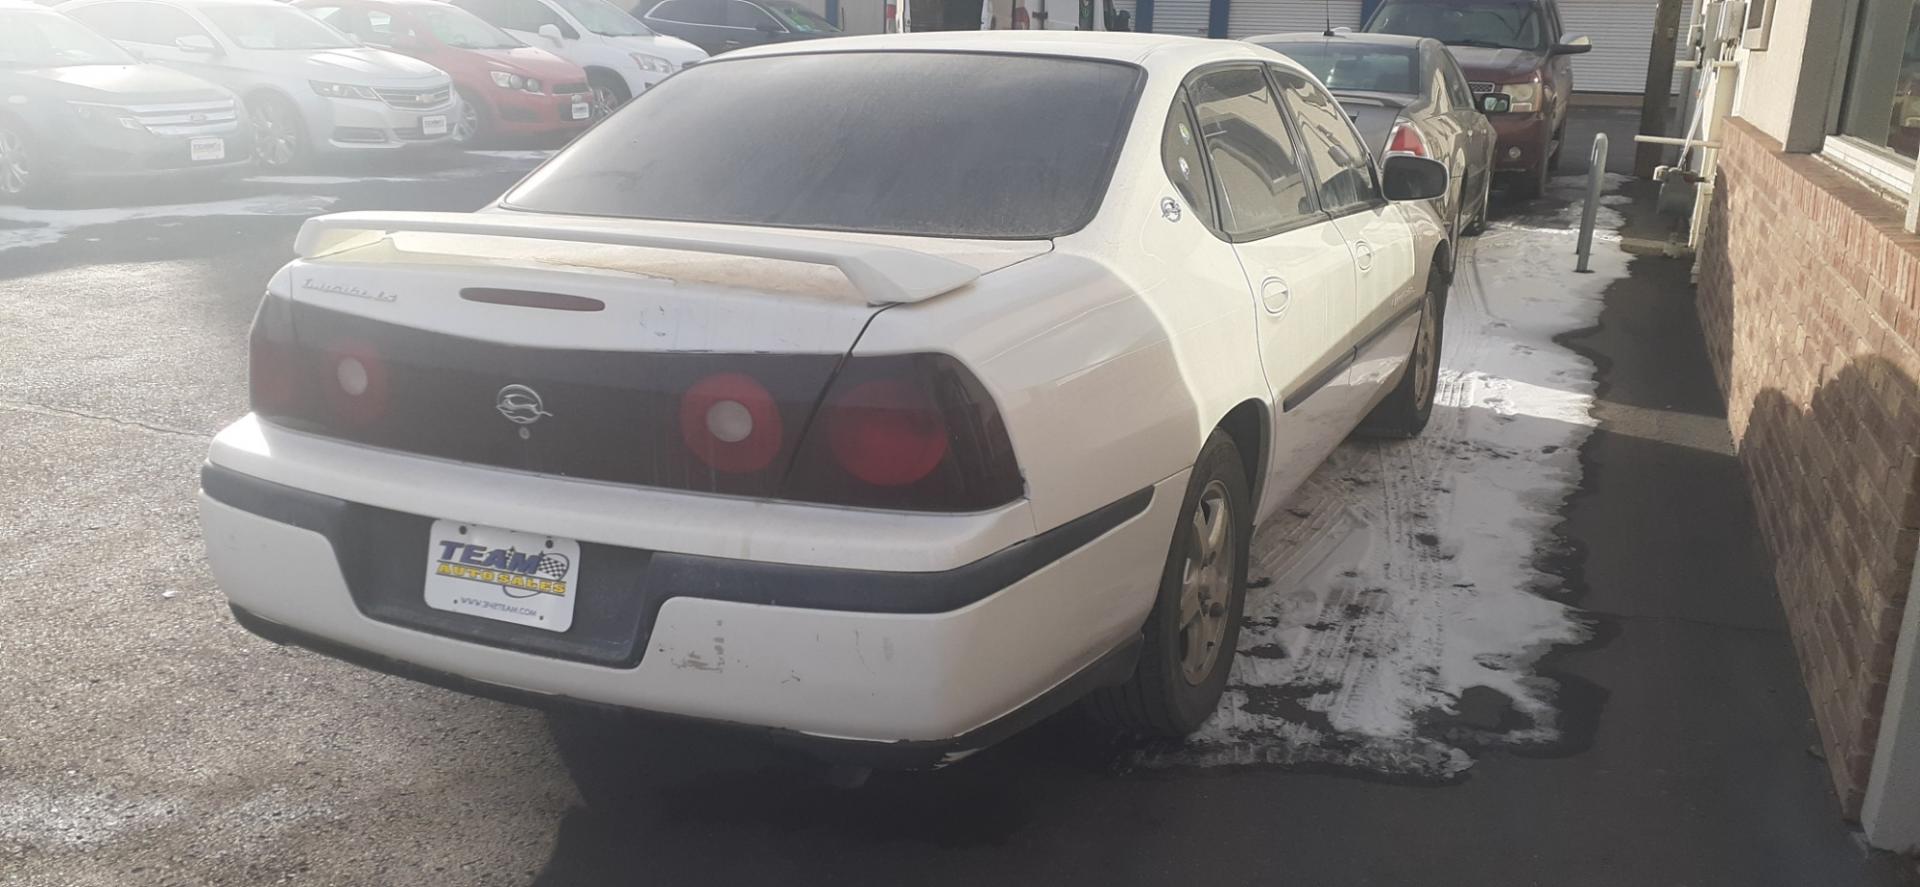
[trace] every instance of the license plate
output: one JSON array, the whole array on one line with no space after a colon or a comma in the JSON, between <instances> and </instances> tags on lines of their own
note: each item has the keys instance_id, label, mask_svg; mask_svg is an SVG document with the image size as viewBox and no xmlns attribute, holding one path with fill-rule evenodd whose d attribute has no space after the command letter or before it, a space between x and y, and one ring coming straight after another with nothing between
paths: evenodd
<instances>
[{"instance_id":1,"label":"license plate","mask_svg":"<svg viewBox=\"0 0 1920 887\"><path fill-rule=\"evenodd\" d=\"M572 120L583 120L588 118L591 112L590 106L587 102L581 101L572 104L570 111Z\"/></svg>"},{"instance_id":2,"label":"license plate","mask_svg":"<svg viewBox=\"0 0 1920 887\"><path fill-rule=\"evenodd\" d=\"M190 140L189 145L190 157L193 162L206 162L224 160L226 156L226 145L224 140L220 138L196 138Z\"/></svg>"},{"instance_id":3,"label":"license plate","mask_svg":"<svg viewBox=\"0 0 1920 887\"><path fill-rule=\"evenodd\" d=\"M448 132L448 119L444 114L421 117L421 126L423 134L428 136L443 135Z\"/></svg>"},{"instance_id":4,"label":"license plate","mask_svg":"<svg viewBox=\"0 0 1920 887\"><path fill-rule=\"evenodd\" d=\"M561 632L568 630L572 623L581 550L577 541L447 520L434 521L426 554L425 601L431 608Z\"/></svg>"}]
</instances>

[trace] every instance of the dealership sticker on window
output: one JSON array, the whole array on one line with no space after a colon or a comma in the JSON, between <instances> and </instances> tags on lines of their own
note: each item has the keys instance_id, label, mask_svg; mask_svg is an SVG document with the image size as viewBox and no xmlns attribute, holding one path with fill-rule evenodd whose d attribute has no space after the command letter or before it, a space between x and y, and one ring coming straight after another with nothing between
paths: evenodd
<instances>
[{"instance_id":1,"label":"dealership sticker on window","mask_svg":"<svg viewBox=\"0 0 1920 887\"><path fill-rule=\"evenodd\" d=\"M580 562L579 542L448 520L434 521L428 545L425 584L425 602L432 608L561 632L570 629L577 590L575 584Z\"/></svg>"}]
</instances>

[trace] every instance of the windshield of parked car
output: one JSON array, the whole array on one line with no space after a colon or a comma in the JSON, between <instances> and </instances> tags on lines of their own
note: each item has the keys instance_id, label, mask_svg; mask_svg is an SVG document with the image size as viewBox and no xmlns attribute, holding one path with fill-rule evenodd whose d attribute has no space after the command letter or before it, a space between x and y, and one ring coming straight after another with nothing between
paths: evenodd
<instances>
[{"instance_id":1,"label":"windshield of parked car","mask_svg":"<svg viewBox=\"0 0 1920 887\"><path fill-rule=\"evenodd\" d=\"M1359 44L1330 40L1294 42L1263 42L1259 44L1289 57L1313 73L1331 90L1365 91L1400 94L1419 94L1418 48Z\"/></svg>"},{"instance_id":2,"label":"windshield of parked car","mask_svg":"<svg viewBox=\"0 0 1920 887\"><path fill-rule=\"evenodd\" d=\"M1367 29L1371 32L1431 37L1449 45L1534 50L1545 49L1545 31L1539 7L1529 0L1481 0L1474 2L1415 0L1390 0L1372 19Z\"/></svg>"},{"instance_id":3,"label":"windshield of parked car","mask_svg":"<svg viewBox=\"0 0 1920 887\"><path fill-rule=\"evenodd\" d=\"M776 1L760 4L792 32L810 34L824 34L839 33L840 29L806 7L796 3Z\"/></svg>"},{"instance_id":4,"label":"windshield of parked car","mask_svg":"<svg viewBox=\"0 0 1920 887\"><path fill-rule=\"evenodd\" d=\"M19 68L135 64L136 60L110 40L59 14L26 10L0 10L0 67Z\"/></svg>"},{"instance_id":5,"label":"windshield of parked car","mask_svg":"<svg viewBox=\"0 0 1920 887\"><path fill-rule=\"evenodd\" d=\"M452 6L414 9L413 15L424 24L438 42L453 48L474 50L487 49L503 49L521 47L524 43L466 11Z\"/></svg>"},{"instance_id":6,"label":"windshield of parked car","mask_svg":"<svg viewBox=\"0 0 1920 887\"><path fill-rule=\"evenodd\" d=\"M603 0L554 0L558 5L577 20L590 32L605 36L645 36L653 33L637 19L627 12Z\"/></svg>"},{"instance_id":7,"label":"windshield of parked car","mask_svg":"<svg viewBox=\"0 0 1920 887\"><path fill-rule=\"evenodd\" d=\"M1088 60L978 53L893 51L794 55L708 62L670 78L641 95L534 173L505 199L511 209L586 215L989 239L1044 239L1083 228L1099 207L1143 77L1136 67ZM1032 84L1047 84L1045 100L1036 100Z\"/></svg>"},{"instance_id":8,"label":"windshield of parked car","mask_svg":"<svg viewBox=\"0 0 1920 887\"><path fill-rule=\"evenodd\" d=\"M260 6L201 6L201 12L235 45L247 50L317 50L347 48L356 45L346 35L300 11L284 7Z\"/></svg>"}]
</instances>

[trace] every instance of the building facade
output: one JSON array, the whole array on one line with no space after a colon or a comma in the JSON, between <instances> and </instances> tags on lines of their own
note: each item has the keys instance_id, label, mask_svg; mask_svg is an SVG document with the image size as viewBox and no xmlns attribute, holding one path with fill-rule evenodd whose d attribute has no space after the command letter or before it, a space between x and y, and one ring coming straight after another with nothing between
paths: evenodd
<instances>
[{"instance_id":1,"label":"building facade","mask_svg":"<svg viewBox=\"0 0 1920 887\"><path fill-rule=\"evenodd\" d=\"M1744 12L1744 46L1732 55L1738 82L1732 117L1720 130L1717 169L1700 244L1698 311L1775 571L1835 787L1846 814L1860 818L1875 846L1904 851L1920 849L1920 680L1913 675L1920 605L1909 606L1920 520L1920 238L1911 233L1915 160L1920 154L1920 15L1915 0L1758 0Z\"/></svg>"}]
</instances>

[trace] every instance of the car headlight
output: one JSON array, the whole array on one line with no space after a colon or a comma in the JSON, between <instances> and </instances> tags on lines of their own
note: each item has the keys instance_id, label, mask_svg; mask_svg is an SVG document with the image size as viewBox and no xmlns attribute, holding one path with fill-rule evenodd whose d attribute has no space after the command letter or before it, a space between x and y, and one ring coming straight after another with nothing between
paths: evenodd
<instances>
[{"instance_id":1,"label":"car headlight","mask_svg":"<svg viewBox=\"0 0 1920 887\"><path fill-rule=\"evenodd\" d=\"M316 81L310 81L310 85L317 94L328 98L379 100L379 96L369 87L347 84Z\"/></svg>"},{"instance_id":2,"label":"car headlight","mask_svg":"<svg viewBox=\"0 0 1920 887\"><path fill-rule=\"evenodd\" d=\"M491 71L490 76L496 86L503 89L516 90L534 93L542 92L543 84L536 79L505 71Z\"/></svg>"},{"instance_id":3,"label":"car headlight","mask_svg":"<svg viewBox=\"0 0 1920 887\"><path fill-rule=\"evenodd\" d=\"M1511 111L1517 113L1530 113L1539 109L1540 85L1538 81L1529 82L1510 84L1500 87L1512 100Z\"/></svg>"},{"instance_id":4,"label":"car headlight","mask_svg":"<svg viewBox=\"0 0 1920 887\"><path fill-rule=\"evenodd\" d=\"M674 67L670 61L664 58L644 53L633 53L632 58L643 71L667 74L673 73Z\"/></svg>"},{"instance_id":5,"label":"car headlight","mask_svg":"<svg viewBox=\"0 0 1920 887\"><path fill-rule=\"evenodd\" d=\"M113 124L129 130L144 131L145 127L137 119L128 115L126 109L110 105L80 102L68 102L77 115L84 120Z\"/></svg>"}]
</instances>

